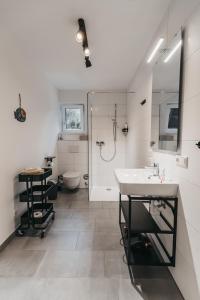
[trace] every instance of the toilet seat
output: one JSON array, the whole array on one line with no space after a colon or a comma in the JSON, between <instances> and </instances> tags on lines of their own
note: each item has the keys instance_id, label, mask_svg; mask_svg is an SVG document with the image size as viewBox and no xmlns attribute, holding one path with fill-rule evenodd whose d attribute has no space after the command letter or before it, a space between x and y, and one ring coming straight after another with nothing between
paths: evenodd
<instances>
[{"instance_id":1,"label":"toilet seat","mask_svg":"<svg viewBox=\"0 0 200 300\"><path fill-rule=\"evenodd\" d=\"M77 178L81 176L80 172L76 172L72 171L74 172L70 171L72 172L65 172L63 175L64 178L69 179Z\"/></svg>"}]
</instances>

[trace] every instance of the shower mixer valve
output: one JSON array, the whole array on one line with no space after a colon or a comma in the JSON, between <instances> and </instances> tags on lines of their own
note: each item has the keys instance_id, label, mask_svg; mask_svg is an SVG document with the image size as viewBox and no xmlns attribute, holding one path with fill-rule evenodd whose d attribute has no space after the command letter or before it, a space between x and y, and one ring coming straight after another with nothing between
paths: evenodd
<instances>
[{"instance_id":1,"label":"shower mixer valve","mask_svg":"<svg viewBox=\"0 0 200 300\"><path fill-rule=\"evenodd\" d=\"M96 141L96 145L100 147L105 145L105 142L103 141Z\"/></svg>"}]
</instances>

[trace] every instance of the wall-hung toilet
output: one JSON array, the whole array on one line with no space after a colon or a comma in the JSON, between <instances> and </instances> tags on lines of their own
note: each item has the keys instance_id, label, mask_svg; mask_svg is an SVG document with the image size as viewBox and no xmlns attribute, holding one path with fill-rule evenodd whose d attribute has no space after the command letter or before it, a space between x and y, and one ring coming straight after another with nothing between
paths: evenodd
<instances>
[{"instance_id":1,"label":"wall-hung toilet","mask_svg":"<svg viewBox=\"0 0 200 300\"><path fill-rule=\"evenodd\" d=\"M64 186L70 190L73 190L79 187L80 183L81 176L80 172L65 172L63 175L63 180Z\"/></svg>"}]
</instances>

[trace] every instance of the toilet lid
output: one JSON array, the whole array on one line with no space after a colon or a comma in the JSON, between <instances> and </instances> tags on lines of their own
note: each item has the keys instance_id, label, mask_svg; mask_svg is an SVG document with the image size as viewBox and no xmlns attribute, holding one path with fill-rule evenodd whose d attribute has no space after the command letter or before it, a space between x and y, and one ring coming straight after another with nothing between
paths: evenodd
<instances>
[{"instance_id":1,"label":"toilet lid","mask_svg":"<svg viewBox=\"0 0 200 300\"><path fill-rule=\"evenodd\" d=\"M80 172L65 172L63 175L63 177L68 178L75 178L80 177Z\"/></svg>"}]
</instances>

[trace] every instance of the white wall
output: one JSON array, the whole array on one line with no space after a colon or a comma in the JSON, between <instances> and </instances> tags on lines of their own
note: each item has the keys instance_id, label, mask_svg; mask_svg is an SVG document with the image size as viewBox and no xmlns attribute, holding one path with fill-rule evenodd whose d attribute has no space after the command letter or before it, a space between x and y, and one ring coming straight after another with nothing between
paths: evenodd
<instances>
[{"instance_id":1,"label":"white wall","mask_svg":"<svg viewBox=\"0 0 200 300\"><path fill-rule=\"evenodd\" d=\"M183 169L176 166L175 160L175 156L167 154L155 152L153 154L154 161L159 162L161 168L165 168L167 176L172 177L179 181L180 194L179 199L178 222L177 247L177 259L175 268L171 268L171 272L186 300L195 300L200 299L200 261L199 257L200 249L200 223L199 219L200 203L199 199L200 193L200 151L195 145L196 141L200 139L200 123L199 119L200 107L200 34L200 12L199 1L195 0L191 1L175 0L170 8L169 29L169 33L171 37L183 24L186 30L185 47L184 93L183 100L182 135L181 138L181 154L189 157L189 165L188 169ZM152 73L151 66L147 66L144 57L144 62L140 67L130 86L130 90L135 90L136 94L128 99L128 118L130 130L128 138L128 167L142 167L147 164L150 158L150 152L149 147L151 127L151 101ZM160 27L155 37L155 40L165 32L165 21ZM147 104L141 107L139 103L143 98L147 98Z\"/></svg>"},{"instance_id":2,"label":"white wall","mask_svg":"<svg viewBox=\"0 0 200 300\"><path fill-rule=\"evenodd\" d=\"M5 28L1 28L0 33L1 37L0 52L0 99L1 103L0 116L0 120L1 124L0 129L1 144L0 151L0 163L1 167L0 178L0 189L1 193L0 200L0 244L2 244L15 229L15 214L18 215L21 210L21 206L18 202L18 191L22 188L17 179L18 172L22 169L28 167L42 166L43 164L45 155L50 155L55 154L58 129L58 113L57 94L54 88L51 87L43 76L37 71L36 67L19 52L17 45L13 43ZM19 122L14 119L14 110L19 106L18 97L19 92L21 93L23 106L27 112L27 120L24 124Z\"/></svg>"},{"instance_id":3,"label":"white wall","mask_svg":"<svg viewBox=\"0 0 200 300\"><path fill-rule=\"evenodd\" d=\"M63 141L58 141L58 170L59 174L63 174L67 171L79 171L81 174L81 182L80 187L83 188L87 187L85 180L83 179L83 175L88 173L88 152L87 141L82 141L79 134L72 134L62 133ZM60 105L65 104L84 104L84 134L87 134L87 91L75 90L58 90L59 103ZM62 117L60 113L60 128L62 128L61 124L62 120Z\"/></svg>"}]
</instances>

